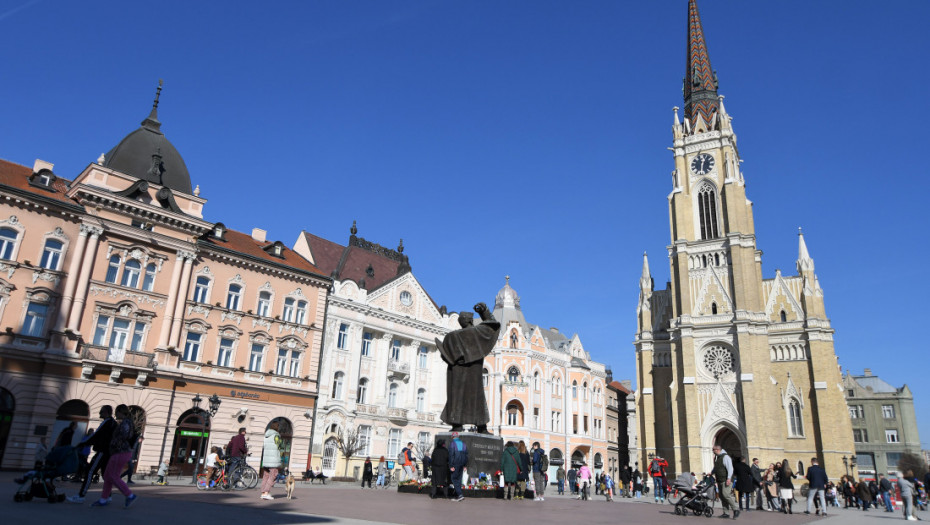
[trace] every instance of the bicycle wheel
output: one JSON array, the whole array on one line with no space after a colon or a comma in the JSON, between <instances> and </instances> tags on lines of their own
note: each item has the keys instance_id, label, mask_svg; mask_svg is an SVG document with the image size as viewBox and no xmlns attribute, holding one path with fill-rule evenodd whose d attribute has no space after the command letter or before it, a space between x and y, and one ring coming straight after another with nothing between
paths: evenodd
<instances>
[{"instance_id":1,"label":"bicycle wheel","mask_svg":"<svg viewBox=\"0 0 930 525\"><path fill-rule=\"evenodd\" d=\"M666 493L666 498L668 503L672 505L676 505L681 500L683 493L677 490L673 490Z\"/></svg>"},{"instance_id":2,"label":"bicycle wheel","mask_svg":"<svg viewBox=\"0 0 930 525\"><path fill-rule=\"evenodd\" d=\"M246 488L251 489L255 488L259 482L259 477L257 471L251 467L246 467L241 472L241 477L246 486Z\"/></svg>"},{"instance_id":3,"label":"bicycle wheel","mask_svg":"<svg viewBox=\"0 0 930 525\"><path fill-rule=\"evenodd\" d=\"M206 490L208 487L207 475L204 473L197 475L197 481L196 486L198 490Z\"/></svg>"},{"instance_id":4,"label":"bicycle wheel","mask_svg":"<svg viewBox=\"0 0 930 525\"><path fill-rule=\"evenodd\" d=\"M229 484L233 490L243 490L248 488L248 484L242 476L242 472L240 468L230 473Z\"/></svg>"}]
</instances>

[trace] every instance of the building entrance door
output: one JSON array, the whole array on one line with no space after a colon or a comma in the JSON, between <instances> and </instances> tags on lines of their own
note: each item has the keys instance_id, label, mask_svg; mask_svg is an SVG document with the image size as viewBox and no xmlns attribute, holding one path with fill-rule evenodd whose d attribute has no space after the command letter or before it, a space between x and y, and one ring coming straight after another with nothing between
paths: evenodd
<instances>
[{"instance_id":1,"label":"building entrance door","mask_svg":"<svg viewBox=\"0 0 930 525\"><path fill-rule=\"evenodd\" d=\"M7 440L10 432L15 405L14 396L7 390L0 387L0 463L1 465Z\"/></svg>"},{"instance_id":2,"label":"building entrance door","mask_svg":"<svg viewBox=\"0 0 930 525\"><path fill-rule=\"evenodd\" d=\"M717 432L714 439L714 445L720 445L727 453L731 458L745 455L742 449L742 443L739 437L734 432L727 428L724 428Z\"/></svg>"},{"instance_id":3,"label":"building entrance door","mask_svg":"<svg viewBox=\"0 0 930 525\"><path fill-rule=\"evenodd\" d=\"M191 410L183 414L179 419L175 434L169 465L180 469L180 475L192 476L195 469L195 458L199 458L202 464L209 440L210 421L202 416L203 412Z\"/></svg>"}]
</instances>

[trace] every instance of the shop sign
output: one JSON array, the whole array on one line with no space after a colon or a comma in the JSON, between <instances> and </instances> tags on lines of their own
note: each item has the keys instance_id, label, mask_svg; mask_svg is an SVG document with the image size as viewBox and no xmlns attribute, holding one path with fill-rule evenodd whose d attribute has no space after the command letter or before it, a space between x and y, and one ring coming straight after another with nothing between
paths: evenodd
<instances>
[{"instance_id":1,"label":"shop sign","mask_svg":"<svg viewBox=\"0 0 930 525\"><path fill-rule=\"evenodd\" d=\"M180 430L179 435L186 437L208 437L210 432L204 432L185 430Z\"/></svg>"},{"instance_id":2,"label":"shop sign","mask_svg":"<svg viewBox=\"0 0 930 525\"><path fill-rule=\"evenodd\" d=\"M233 398L250 400L254 400L256 401L260 400L267 399L266 395L256 392L245 391L241 390L230 390L229 396Z\"/></svg>"}]
</instances>

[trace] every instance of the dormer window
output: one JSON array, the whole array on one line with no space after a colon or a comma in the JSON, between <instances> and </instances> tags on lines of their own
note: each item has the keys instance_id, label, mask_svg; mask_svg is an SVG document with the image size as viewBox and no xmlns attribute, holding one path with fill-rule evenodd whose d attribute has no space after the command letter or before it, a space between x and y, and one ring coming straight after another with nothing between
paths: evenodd
<instances>
[{"instance_id":1,"label":"dormer window","mask_svg":"<svg viewBox=\"0 0 930 525\"><path fill-rule=\"evenodd\" d=\"M273 250L274 255L279 257L282 256L282 246L278 244L275 244Z\"/></svg>"},{"instance_id":2,"label":"dormer window","mask_svg":"<svg viewBox=\"0 0 930 525\"><path fill-rule=\"evenodd\" d=\"M45 188L43 189L52 190L51 185L57 178L52 171L46 168L43 168L38 171L33 173L29 178L30 185Z\"/></svg>"},{"instance_id":3,"label":"dormer window","mask_svg":"<svg viewBox=\"0 0 930 525\"><path fill-rule=\"evenodd\" d=\"M217 222L214 226L212 233L213 238L221 241L225 241L225 237L226 229L224 224Z\"/></svg>"},{"instance_id":4,"label":"dormer window","mask_svg":"<svg viewBox=\"0 0 930 525\"><path fill-rule=\"evenodd\" d=\"M274 256L280 258L284 258L284 244L280 241L276 241L262 248L267 252Z\"/></svg>"}]
</instances>

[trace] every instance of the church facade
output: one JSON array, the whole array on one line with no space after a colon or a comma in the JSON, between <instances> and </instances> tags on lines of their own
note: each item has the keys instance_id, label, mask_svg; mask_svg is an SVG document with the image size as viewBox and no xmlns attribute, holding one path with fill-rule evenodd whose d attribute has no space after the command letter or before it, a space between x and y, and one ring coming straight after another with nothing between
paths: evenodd
<instances>
[{"instance_id":1,"label":"church facade","mask_svg":"<svg viewBox=\"0 0 930 525\"><path fill-rule=\"evenodd\" d=\"M850 421L846 416L843 383L833 344L833 330L825 311L823 293L803 236L799 233L798 275L788 276L777 270L774 278L762 278L761 251L757 248L751 202L748 198L734 131L710 63L696 0L689 1L683 120L675 107L673 131L674 168L672 193L668 196L671 238L668 249L671 280L665 290L655 290L647 258L644 253L634 344L637 362L640 462L644 466L654 454L668 459L670 472L708 472L713 462L712 446L717 442L733 456L759 457L765 463L787 458L793 467L804 467L817 456L832 478L843 473L842 456L854 454Z\"/></svg>"}]
</instances>

